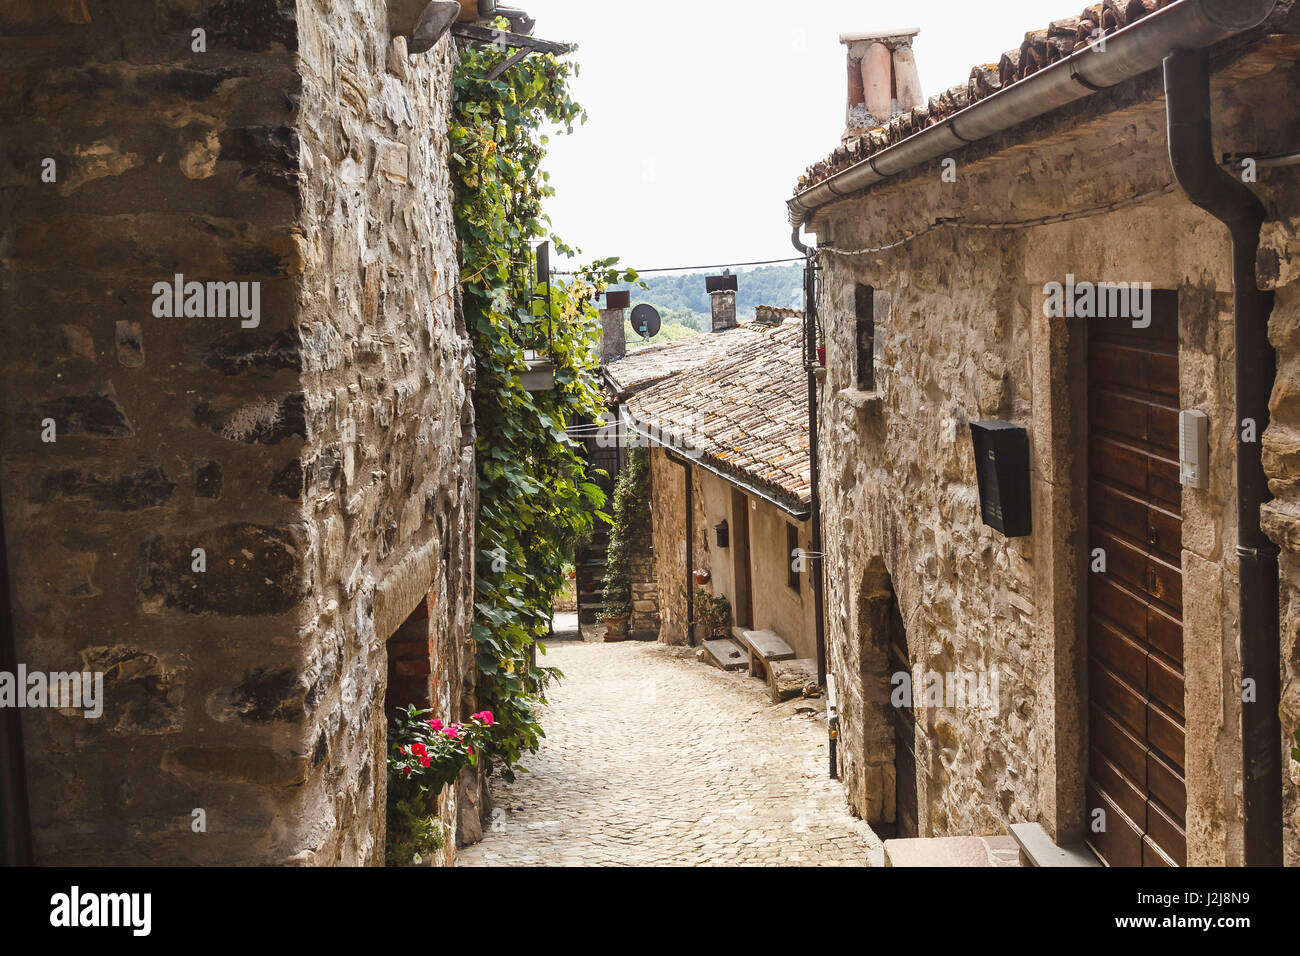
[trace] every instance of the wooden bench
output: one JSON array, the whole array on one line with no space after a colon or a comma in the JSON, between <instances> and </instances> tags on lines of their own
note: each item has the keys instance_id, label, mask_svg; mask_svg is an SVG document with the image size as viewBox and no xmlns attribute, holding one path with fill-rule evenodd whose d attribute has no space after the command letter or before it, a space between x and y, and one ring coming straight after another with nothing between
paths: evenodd
<instances>
[{"instance_id":1,"label":"wooden bench","mask_svg":"<svg viewBox=\"0 0 1300 956\"><path fill-rule=\"evenodd\" d=\"M733 631L748 651L750 674L766 680L768 673L768 665L772 662L795 659L795 652L780 636L769 630L747 630L734 627Z\"/></svg>"}]
</instances>

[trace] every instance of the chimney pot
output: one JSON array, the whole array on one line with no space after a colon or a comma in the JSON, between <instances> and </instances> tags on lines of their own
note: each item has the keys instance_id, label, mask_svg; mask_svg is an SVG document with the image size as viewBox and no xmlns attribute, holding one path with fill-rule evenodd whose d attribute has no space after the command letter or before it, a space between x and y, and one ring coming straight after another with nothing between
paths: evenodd
<instances>
[{"instance_id":1,"label":"chimney pot","mask_svg":"<svg viewBox=\"0 0 1300 956\"><path fill-rule=\"evenodd\" d=\"M839 41L846 46L848 75L845 142L869 129L886 124L894 117L924 103L911 42L920 29L899 30L842 34Z\"/></svg>"},{"instance_id":2,"label":"chimney pot","mask_svg":"<svg viewBox=\"0 0 1300 956\"><path fill-rule=\"evenodd\" d=\"M878 123L884 124L894 113L892 58L889 48L882 43L874 42L868 49L861 62L861 72L867 110Z\"/></svg>"},{"instance_id":3,"label":"chimney pot","mask_svg":"<svg viewBox=\"0 0 1300 956\"><path fill-rule=\"evenodd\" d=\"M893 66L895 81L895 89L898 108L903 112L925 104L914 53L909 42L894 49L893 54Z\"/></svg>"}]
</instances>

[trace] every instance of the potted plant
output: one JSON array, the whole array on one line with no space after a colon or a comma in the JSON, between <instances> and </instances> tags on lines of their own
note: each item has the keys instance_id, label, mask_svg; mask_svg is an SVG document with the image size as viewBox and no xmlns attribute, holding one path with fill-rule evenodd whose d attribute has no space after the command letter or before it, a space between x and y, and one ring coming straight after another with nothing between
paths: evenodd
<instances>
[{"instance_id":1,"label":"potted plant","mask_svg":"<svg viewBox=\"0 0 1300 956\"><path fill-rule=\"evenodd\" d=\"M731 637L732 609L727 597L716 597L701 588L697 588L693 598L695 620L688 622L697 628L696 637L701 640L707 640L717 637Z\"/></svg>"},{"instance_id":2,"label":"potted plant","mask_svg":"<svg viewBox=\"0 0 1300 956\"><path fill-rule=\"evenodd\" d=\"M708 584L711 580L711 573L709 569L695 569L693 574L696 584L702 586Z\"/></svg>"}]
</instances>

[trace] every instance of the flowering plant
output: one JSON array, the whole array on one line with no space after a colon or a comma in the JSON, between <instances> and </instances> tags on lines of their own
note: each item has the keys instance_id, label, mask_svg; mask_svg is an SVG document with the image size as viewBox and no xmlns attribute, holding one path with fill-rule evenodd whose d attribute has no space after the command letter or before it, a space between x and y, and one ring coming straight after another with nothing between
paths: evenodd
<instances>
[{"instance_id":1,"label":"flowering plant","mask_svg":"<svg viewBox=\"0 0 1300 956\"><path fill-rule=\"evenodd\" d=\"M445 723L440 719L430 717L431 712L410 706L390 722L388 764L390 793L397 795L428 792L435 795L445 786L454 781L464 767L476 765L483 750L490 742L494 718L490 711L478 712L465 723Z\"/></svg>"}]
</instances>

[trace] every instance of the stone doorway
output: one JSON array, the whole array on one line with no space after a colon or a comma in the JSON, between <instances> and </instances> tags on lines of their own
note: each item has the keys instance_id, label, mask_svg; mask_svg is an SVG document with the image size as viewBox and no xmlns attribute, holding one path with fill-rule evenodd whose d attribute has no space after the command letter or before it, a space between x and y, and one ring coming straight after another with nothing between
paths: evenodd
<instances>
[{"instance_id":1,"label":"stone doorway","mask_svg":"<svg viewBox=\"0 0 1300 956\"><path fill-rule=\"evenodd\" d=\"M733 610L736 627L750 627L753 623L753 610L750 555L749 498L742 492L732 489L732 539L734 592Z\"/></svg>"},{"instance_id":2,"label":"stone doorway","mask_svg":"<svg viewBox=\"0 0 1300 956\"><path fill-rule=\"evenodd\" d=\"M390 720L397 709L413 705L421 709L431 708L434 651L429 609L430 598L422 600L405 620L387 640L387 684L384 703L385 717Z\"/></svg>"},{"instance_id":3,"label":"stone doorway","mask_svg":"<svg viewBox=\"0 0 1300 956\"><path fill-rule=\"evenodd\" d=\"M883 838L919 836L918 766L916 756L916 726L913 705L912 665L905 627L891 577L880 556L868 563L858 593L856 630L858 661L864 710L862 720L864 766L858 771L864 779L848 781L851 800ZM907 689L903 705L895 706L893 691L902 683Z\"/></svg>"}]
</instances>

